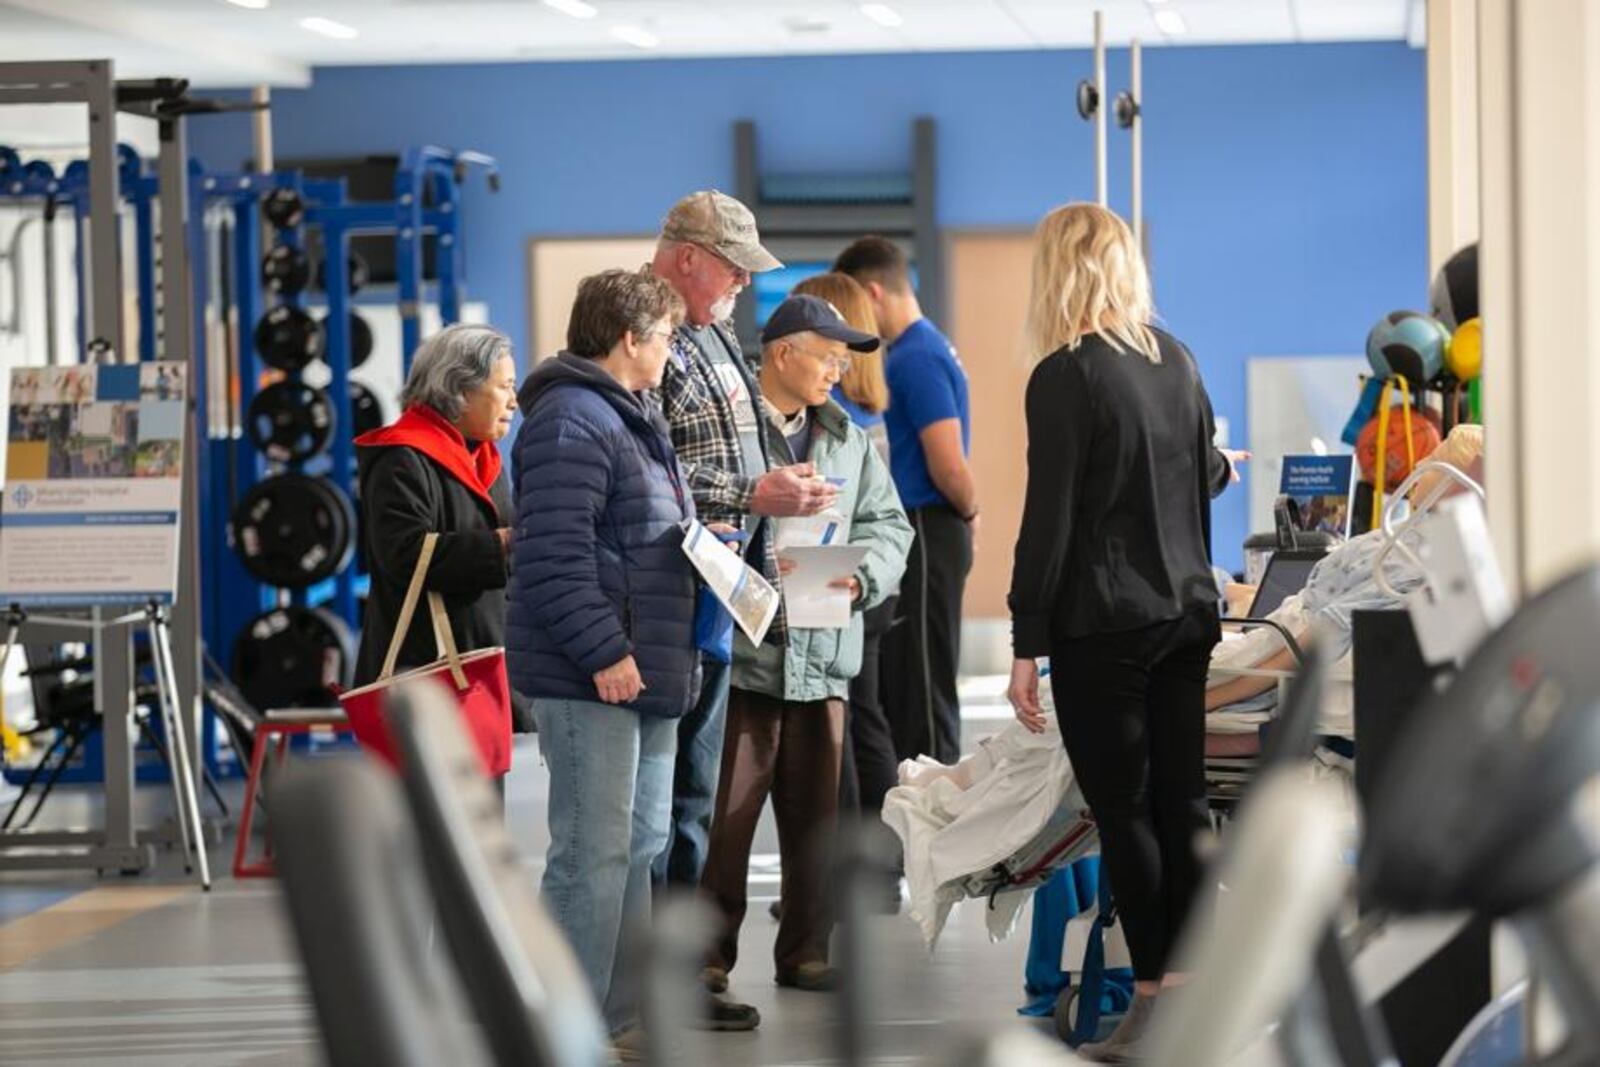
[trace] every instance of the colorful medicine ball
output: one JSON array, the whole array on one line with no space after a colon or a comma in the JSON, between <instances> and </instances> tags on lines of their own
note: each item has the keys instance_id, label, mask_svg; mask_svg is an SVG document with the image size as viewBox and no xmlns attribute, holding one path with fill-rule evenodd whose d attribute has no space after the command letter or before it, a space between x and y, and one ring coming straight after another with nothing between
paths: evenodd
<instances>
[{"instance_id":1,"label":"colorful medicine ball","mask_svg":"<svg viewBox=\"0 0 1600 1067\"><path fill-rule=\"evenodd\" d=\"M1482 374L1482 331L1480 318L1471 318L1460 324L1454 332L1445 360L1446 369L1461 382L1475 382Z\"/></svg>"},{"instance_id":2,"label":"colorful medicine ball","mask_svg":"<svg viewBox=\"0 0 1600 1067\"><path fill-rule=\"evenodd\" d=\"M1402 376L1415 388L1424 387L1438 375L1443 367L1450 340L1449 331L1437 320L1415 311L1395 311L1385 316L1369 333L1366 346L1367 356L1375 374L1382 378Z\"/></svg>"},{"instance_id":3,"label":"colorful medicine ball","mask_svg":"<svg viewBox=\"0 0 1600 1067\"><path fill-rule=\"evenodd\" d=\"M1455 252L1437 272L1430 288L1431 313L1453 332L1462 323L1479 316L1479 290L1478 245L1474 243Z\"/></svg>"},{"instance_id":4,"label":"colorful medicine ball","mask_svg":"<svg viewBox=\"0 0 1600 1067\"><path fill-rule=\"evenodd\" d=\"M1385 489L1393 489L1411 473L1413 465L1408 459L1408 454L1419 463L1440 446L1442 435L1431 413L1421 415L1414 409L1408 412L1400 407L1390 411L1385 456ZM1374 416L1363 428L1356 443L1356 454L1363 481L1374 482L1376 473L1379 418ZM1406 437L1408 425L1411 433L1411 449L1408 453Z\"/></svg>"}]
</instances>

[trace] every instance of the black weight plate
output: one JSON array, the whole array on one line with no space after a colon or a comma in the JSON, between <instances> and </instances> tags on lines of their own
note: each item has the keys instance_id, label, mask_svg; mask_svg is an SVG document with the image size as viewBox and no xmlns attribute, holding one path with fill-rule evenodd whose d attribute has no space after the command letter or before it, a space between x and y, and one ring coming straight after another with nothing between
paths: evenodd
<instances>
[{"instance_id":1,"label":"black weight plate","mask_svg":"<svg viewBox=\"0 0 1600 1067\"><path fill-rule=\"evenodd\" d=\"M281 229L291 229L299 226L304 221L305 205L299 194L290 189L279 188L271 191L264 199L263 206L266 217L272 225Z\"/></svg>"},{"instance_id":2,"label":"black weight plate","mask_svg":"<svg viewBox=\"0 0 1600 1067\"><path fill-rule=\"evenodd\" d=\"M262 284L271 292L281 294L297 294L305 289L310 279L311 268L309 260L304 250L288 245L279 245L272 248L262 260Z\"/></svg>"},{"instance_id":3,"label":"black weight plate","mask_svg":"<svg viewBox=\"0 0 1600 1067\"><path fill-rule=\"evenodd\" d=\"M351 345L351 362L353 367L359 367L366 363L374 349L374 336L370 324L359 313L352 311L350 315Z\"/></svg>"},{"instance_id":4,"label":"black weight plate","mask_svg":"<svg viewBox=\"0 0 1600 1067\"><path fill-rule=\"evenodd\" d=\"M351 368L361 367L370 358L374 345L374 338L370 324L357 312L352 310L349 314L350 348ZM321 321L325 338L327 335L328 317L324 316Z\"/></svg>"},{"instance_id":5,"label":"black weight plate","mask_svg":"<svg viewBox=\"0 0 1600 1067\"><path fill-rule=\"evenodd\" d=\"M337 706L337 690L347 686L353 669L355 645L350 629L337 615L323 609L294 606L267 611L253 618L236 638L233 648L232 678L252 705L263 711L284 708Z\"/></svg>"},{"instance_id":6,"label":"black weight plate","mask_svg":"<svg viewBox=\"0 0 1600 1067\"><path fill-rule=\"evenodd\" d=\"M335 415L332 403L325 392L300 382L286 380L274 383L257 393L249 405L246 427L252 443L271 460L281 463L302 461L319 454L327 447L335 429Z\"/></svg>"},{"instance_id":7,"label":"black weight plate","mask_svg":"<svg viewBox=\"0 0 1600 1067\"><path fill-rule=\"evenodd\" d=\"M355 520L351 503L327 480L296 473L284 473L262 480L237 503L230 518L230 531L233 545L247 571L257 579L280 588L300 589L332 576L348 563L353 550Z\"/></svg>"},{"instance_id":8,"label":"black weight plate","mask_svg":"<svg viewBox=\"0 0 1600 1067\"><path fill-rule=\"evenodd\" d=\"M309 314L297 307L282 305L267 312L256 326L254 333L254 343L260 357L270 367L288 372L298 372L322 354L324 342L321 327Z\"/></svg>"},{"instance_id":9,"label":"black weight plate","mask_svg":"<svg viewBox=\"0 0 1600 1067\"><path fill-rule=\"evenodd\" d=\"M352 428L354 436L358 437L363 434L381 428L385 423L385 415L382 404L375 393L359 382L353 380L349 383L352 414Z\"/></svg>"},{"instance_id":10,"label":"black weight plate","mask_svg":"<svg viewBox=\"0 0 1600 1067\"><path fill-rule=\"evenodd\" d=\"M347 291L352 294L360 291L368 282L370 274L369 266L363 256L352 252L348 257L347 280ZM318 261L316 275L316 284L321 291L327 292L327 259L324 257Z\"/></svg>"}]
</instances>

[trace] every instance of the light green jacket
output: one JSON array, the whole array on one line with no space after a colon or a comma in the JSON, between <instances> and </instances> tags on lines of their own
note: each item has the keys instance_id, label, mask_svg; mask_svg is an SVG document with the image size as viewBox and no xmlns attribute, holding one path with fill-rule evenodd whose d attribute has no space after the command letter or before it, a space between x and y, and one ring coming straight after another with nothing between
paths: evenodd
<instances>
[{"instance_id":1,"label":"light green jacket","mask_svg":"<svg viewBox=\"0 0 1600 1067\"><path fill-rule=\"evenodd\" d=\"M845 478L836 508L851 518L849 544L867 546L868 553L856 575L863 592L854 607L847 629L789 629L787 646L765 643L757 650L741 632L735 635L732 686L791 701L812 701L847 697L850 682L862 668L863 613L897 592L914 535L892 481L890 472L865 432L855 425L840 406L831 400L810 410L812 432L809 459L822 476ZM788 442L770 421L763 420L773 464L792 462ZM773 536L774 527L769 523L766 534Z\"/></svg>"}]
</instances>

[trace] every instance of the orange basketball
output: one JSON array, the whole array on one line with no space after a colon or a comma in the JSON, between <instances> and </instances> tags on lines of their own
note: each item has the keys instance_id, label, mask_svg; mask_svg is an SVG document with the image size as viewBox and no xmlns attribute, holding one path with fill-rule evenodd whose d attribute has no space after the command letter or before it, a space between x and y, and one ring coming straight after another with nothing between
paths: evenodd
<instances>
[{"instance_id":1,"label":"orange basketball","mask_svg":"<svg viewBox=\"0 0 1600 1067\"><path fill-rule=\"evenodd\" d=\"M1412 472L1412 465L1408 460L1406 433L1409 425L1411 436L1411 453L1419 464L1441 444L1440 430L1431 413L1419 415L1415 409L1408 411L1397 407L1390 411L1385 460L1385 486L1392 490ZM1375 482L1379 418L1375 416L1363 428L1358 437L1356 454L1364 482Z\"/></svg>"}]
</instances>

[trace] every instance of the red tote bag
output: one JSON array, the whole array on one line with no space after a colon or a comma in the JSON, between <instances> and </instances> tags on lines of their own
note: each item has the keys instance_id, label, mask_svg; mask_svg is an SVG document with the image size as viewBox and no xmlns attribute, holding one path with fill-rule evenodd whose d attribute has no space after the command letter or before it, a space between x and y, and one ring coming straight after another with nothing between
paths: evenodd
<instances>
[{"instance_id":1,"label":"red tote bag","mask_svg":"<svg viewBox=\"0 0 1600 1067\"><path fill-rule=\"evenodd\" d=\"M397 683L436 675L455 696L457 707L473 740L487 776L501 776L509 770L511 759L511 698L502 646L459 653L440 593L429 591L427 597L439 658L432 663L395 674L396 660L422 594L428 567L439 536L430 532L425 538L378 680L340 695L340 700L358 744L392 766L398 766L398 757L388 727L384 701Z\"/></svg>"}]
</instances>

